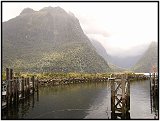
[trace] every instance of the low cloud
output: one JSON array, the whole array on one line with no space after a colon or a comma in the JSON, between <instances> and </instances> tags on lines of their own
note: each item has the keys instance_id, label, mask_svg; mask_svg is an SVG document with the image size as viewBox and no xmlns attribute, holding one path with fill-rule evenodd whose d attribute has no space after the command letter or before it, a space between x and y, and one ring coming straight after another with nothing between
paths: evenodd
<instances>
[{"instance_id":1,"label":"low cloud","mask_svg":"<svg viewBox=\"0 0 160 121\"><path fill-rule=\"evenodd\" d=\"M99 34L87 34L87 36L88 36L90 40L95 40L101 43L104 48L105 48L106 52L110 55L121 57L123 58L124 57L133 56L137 56L143 54L147 49L150 43L146 43L138 45L133 46L129 48L125 49L123 47L119 46L114 46L114 44L110 44L110 42L108 41L110 41L108 37L104 37L103 35Z\"/></svg>"}]
</instances>

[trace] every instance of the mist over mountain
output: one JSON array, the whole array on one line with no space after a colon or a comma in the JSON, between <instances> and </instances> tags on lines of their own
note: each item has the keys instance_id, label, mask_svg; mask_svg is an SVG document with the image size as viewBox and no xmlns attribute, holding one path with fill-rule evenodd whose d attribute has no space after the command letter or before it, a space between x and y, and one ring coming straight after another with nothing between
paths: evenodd
<instances>
[{"instance_id":1,"label":"mist over mountain","mask_svg":"<svg viewBox=\"0 0 160 121\"><path fill-rule=\"evenodd\" d=\"M93 46L88 38L84 33L81 27L78 19L72 13L68 13L59 7L46 7L38 11L34 11L33 9L29 8L24 9L20 14L20 15L3 23L2 31L3 31L2 41L3 43L2 53L3 61L2 59L3 68L9 67L13 67L17 70L23 71L40 72L48 72L52 71L57 72L86 72L90 73L101 72L106 72L111 71L107 63L101 56L97 54L95 47Z\"/></svg>"},{"instance_id":2,"label":"mist over mountain","mask_svg":"<svg viewBox=\"0 0 160 121\"><path fill-rule=\"evenodd\" d=\"M97 53L103 57L108 63L111 69L115 71L124 71L125 69L128 70L136 72L151 72L152 70L152 66L154 66L158 67L158 55L157 51L158 51L157 43L155 42L153 42L148 45L144 44L144 46L140 45L141 46L137 46L134 48L130 48L132 49L127 51L128 54L133 53L132 51L134 51L135 54L127 55L128 56L121 55L117 56L108 54L106 50L101 43L96 40L92 39L91 41L93 45L96 49ZM137 52L137 56L136 54Z\"/></svg>"},{"instance_id":3,"label":"mist over mountain","mask_svg":"<svg viewBox=\"0 0 160 121\"><path fill-rule=\"evenodd\" d=\"M101 43L96 40L92 39L91 40L90 38L91 42L96 49L97 53L104 58L107 63L108 61L109 66L112 70L114 72L118 72L126 70L120 66L118 65L120 64L116 64L114 61L116 60L113 60L117 58L116 57L113 59L112 60L112 56L109 55L106 50Z\"/></svg>"},{"instance_id":4,"label":"mist over mountain","mask_svg":"<svg viewBox=\"0 0 160 121\"><path fill-rule=\"evenodd\" d=\"M135 63L136 64L137 61L141 58L142 54L140 55L135 56L137 55L133 56L120 57L116 56L108 55L108 59L107 57L108 61L109 62L110 62L122 68L130 69L128 68L132 67Z\"/></svg>"},{"instance_id":5,"label":"mist over mountain","mask_svg":"<svg viewBox=\"0 0 160 121\"><path fill-rule=\"evenodd\" d=\"M143 55L138 61L131 69L135 72L145 72L147 73L152 72L152 68L154 65L157 69L158 71L158 46L156 42L152 42L145 53Z\"/></svg>"},{"instance_id":6,"label":"mist over mountain","mask_svg":"<svg viewBox=\"0 0 160 121\"><path fill-rule=\"evenodd\" d=\"M111 64L111 66L115 68L117 66L118 68L122 68L123 71L125 67L127 69L128 69L137 63L138 60L140 59L147 48L146 46L146 48L138 46L134 48L131 48L131 50L128 50L126 55L123 54L115 55L108 54L106 50L101 43L97 40L91 39L91 42L96 49L97 53L103 57L107 62ZM132 54L135 53L137 54ZM119 51L121 51L120 49ZM130 54L132 55L129 55Z\"/></svg>"}]
</instances>

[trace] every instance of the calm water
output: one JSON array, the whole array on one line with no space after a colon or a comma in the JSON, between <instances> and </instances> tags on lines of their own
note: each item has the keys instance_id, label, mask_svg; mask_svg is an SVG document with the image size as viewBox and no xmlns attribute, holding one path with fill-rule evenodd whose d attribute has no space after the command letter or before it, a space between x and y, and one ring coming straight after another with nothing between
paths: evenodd
<instances>
[{"instance_id":1,"label":"calm water","mask_svg":"<svg viewBox=\"0 0 160 121\"><path fill-rule=\"evenodd\" d=\"M4 112L3 113L4 116L2 118L30 119L73 119L106 119L111 118L111 113L110 84L106 82L104 83L79 84L61 86L53 87L44 87L39 89L39 95L34 95L24 102L20 103L18 108L14 107L10 109L10 111L8 115ZM131 92L130 96L131 100L130 105L131 105L130 114L131 119L153 119L155 115L154 111L151 114L150 88L150 84L148 80L144 81L134 82L131 83Z\"/></svg>"}]
</instances>

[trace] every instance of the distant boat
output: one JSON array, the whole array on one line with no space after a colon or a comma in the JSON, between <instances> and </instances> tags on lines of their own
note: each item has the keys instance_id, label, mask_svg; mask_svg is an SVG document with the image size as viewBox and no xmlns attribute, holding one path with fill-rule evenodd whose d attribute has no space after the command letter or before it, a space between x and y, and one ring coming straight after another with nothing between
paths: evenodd
<instances>
[{"instance_id":1,"label":"distant boat","mask_svg":"<svg viewBox=\"0 0 160 121\"><path fill-rule=\"evenodd\" d=\"M142 74L146 76L150 76L150 74L153 75L153 73L134 73L137 74ZM156 71L155 75L157 76L158 74Z\"/></svg>"}]
</instances>

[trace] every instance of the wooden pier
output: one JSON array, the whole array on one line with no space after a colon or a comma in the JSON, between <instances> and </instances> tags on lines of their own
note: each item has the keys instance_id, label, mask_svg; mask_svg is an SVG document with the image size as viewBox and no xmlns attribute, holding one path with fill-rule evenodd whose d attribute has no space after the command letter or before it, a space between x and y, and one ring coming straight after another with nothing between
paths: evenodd
<instances>
[{"instance_id":1,"label":"wooden pier","mask_svg":"<svg viewBox=\"0 0 160 121\"><path fill-rule=\"evenodd\" d=\"M121 75L121 77L113 78L111 80L111 119L130 119L130 112L129 114L130 106L130 82L127 76L128 75Z\"/></svg>"},{"instance_id":2,"label":"wooden pier","mask_svg":"<svg viewBox=\"0 0 160 121\"><path fill-rule=\"evenodd\" d=\"M6 68L6 80L3 80L2 83L2 109L8 108L12 105L18 105L19 101L20 101L29 97L29 96L35 94L33 93L38 91L38 80L34 78L34 76L30 77L32 78L26 77L28 78L20 77L14 77L13 69Z\"/></svg>"},{"instance_id":3,"label":"wooden pier","mask_svg":"<svg viewBox=\"0 0 160 121\"><path fill-rule=\"evenodd\" d=\"M158 98L159 100L159 96L158 83L159 83L158 80L158 73L157 73L153 72L155 73L150 73L150 94L151 108L151 113L154 113L155 115L155 117L153 118L158 119L158 104L159 106L158 102L159 104Z\"/></svg>"}]
</instances>

